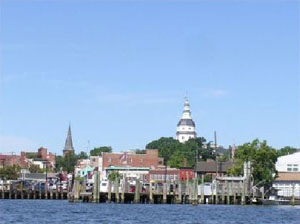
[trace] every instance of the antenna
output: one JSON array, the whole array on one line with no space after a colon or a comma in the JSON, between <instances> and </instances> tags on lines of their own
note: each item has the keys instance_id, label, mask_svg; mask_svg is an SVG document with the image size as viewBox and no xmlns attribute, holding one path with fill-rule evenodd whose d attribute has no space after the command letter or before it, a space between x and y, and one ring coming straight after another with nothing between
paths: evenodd
<instances>
[{"instance_id":1,"label":"antenna","mask_svg":"<svg viewBox=\"0 0 300 224\"><path fill-rule=\"evenodd\" d=\"M217 134L215 130L214 133L214 137L215 145L215 149L217 146Z\"/></svg>"}]
</instances>

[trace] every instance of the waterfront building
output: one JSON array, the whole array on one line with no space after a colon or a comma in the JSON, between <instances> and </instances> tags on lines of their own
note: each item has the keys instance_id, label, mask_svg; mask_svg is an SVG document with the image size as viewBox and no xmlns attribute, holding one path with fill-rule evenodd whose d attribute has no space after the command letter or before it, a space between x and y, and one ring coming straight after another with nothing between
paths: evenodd
<instances>
[{"instance_id":1,"label":"waterfront building","mask_svg":"<svg viewBox=\"0 0 300 224\"><path fill-rule=\"evenodd\" d=\"M179 142L183 143L189 140L190 139L196 138L195 124L191 116L190 105L188 100L186 97L184 105L184 110L181 118L177 125L176 139L180 141Z\"/></svg>"},{"instance_id":2,"label":"waterfront building","mask_svg":"<svg viewBox=\"0 0 300 224\"><path fill-rule=\"evenodd\" d=\"M277 190L277 194L280 196L287 197L292 197L293 195L296 197L300 198L300 172L279 172L277 175L276 179L274 181L272 186Z\"/></svg>"},{"instance_id":3,"label":"waterfront building","mask_svg":"<svg viewBox=\"0 0 300 224\"><path fill-rule=\"evenodd\" d=\"M296 197L300 197L300 152L297 152L292 154L279 157L277 161L275 166L278 173L276 178L273 183L273 187L278 191L278 195L280 196L287 197L292 197L293 195Z\"/></svg>"},{"instance_id":4,"label":"waterfront building","mask_svg":"<svg viewBox=\"0 0 300 224\"><path fill-rule=\"evenodd\" d=\"M212 160L206 160L208 161L203 161L197 162L195 169L195 173L196 172L198 177L199 177L206 174L217 175L222 176L226 174L229 169L233 167L233 165L234 165L232 161L220 162L219 162Z\"/></svg>"},{"instance_id":5,"label":"waterfront building","mask_svg":"<svg viewBox=\"0 0 300 224\"><path fill-rule=\"evenodd\" d=\"M179 170L175 168L171 168L167 167L167 170L164 166L164 168L151 169L149 172L150 178L151 181L160 182L170 181L173 182L179 180Z\"/></svg>"},{"instance_id":6,"label":"waterfront building","mask_svg":"<svg viewBox=\"0 0 300 224\"><path fill-rule=\"evenodd\" d=\"M63 156L65 156L69 153L74 153L74 149L73 144L71 130L71 125L69 125L67 136L65 143L65 146L63 150Z\"/></svg>"},{"instance_id":7,"label":"waterfront building","mask_svg":"<svg viewBox=\"0 0 300 224\"><path fill-rule=\"evenodd\" d=\"M179 179L182 181L186 181L188 179L193 179L195 177L194 170L193 168L189 167L182 167L180 168L179 169Z\"/></svg>"},{"instance_id":8,"label":"waterfront building","mask_svg":"<svg viewBox=\"0 0 300 224\"><path fill-rule=\"evenodd\" d=\"M149 180L149 174L150 168L148 167L134 167L130 166L126 167L108 166L105 171L106 173L106 178L112 172L117 172L122 176L126 177L129 181L133 181L136 179L138 179L145 183L146 181L148 184Z\"/></svg>"},{"instance_id":9,"label":"waterfront building","mask_svg":"<svg viewBox=\"0 0 300 224\"><path fill-rule=\"evenodd\" d=\"M163 158L158 157L158 150L150 149L145 151L145 153L141 154L133 153L135 152L114 153L110 153L106 152L102 153L102 170L104 171L107 167L111 166L122 167L144 167L155 168L161 165L163 165Z\"/></svg>"},{"instance_id":10,"label":"waterfront building","mask_svg":"<svg viewBox=\"0 0 300 224\"><path fill-rule=\"evenodd\" d=\"M300 152L297 152L292 154L279 157L278 158L276 164L276 170L279 172L300 172Z\"/></svg>"}]
</instances>

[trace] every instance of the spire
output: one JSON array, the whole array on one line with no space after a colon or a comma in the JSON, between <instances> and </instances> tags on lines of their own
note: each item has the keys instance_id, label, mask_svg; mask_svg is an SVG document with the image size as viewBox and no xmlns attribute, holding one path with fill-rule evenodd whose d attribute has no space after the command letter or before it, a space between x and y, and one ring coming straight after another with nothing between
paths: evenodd
<instances>
[{"instance_id":1,"label":"spire","mask_svg":"<svg viewBox=\"0 0 300 224\"><path fill-rule=\"evenodd\" d=\"M69 125L68 132L65 144L64 150L69 151L74 150L72 140L71 127L70 123Z\"/></svg>"},{"instance_id":2,"label":"spire","mask_svg":"<svg viewBox=\"0 0 300 224\"><path fill-rule=\"evenodd\" d=\"M190 106L189 101L187 97L185 97L184 108L184 110L182 115L182 119L192 119L190 110Z\"/></svg>"}]
</instances>

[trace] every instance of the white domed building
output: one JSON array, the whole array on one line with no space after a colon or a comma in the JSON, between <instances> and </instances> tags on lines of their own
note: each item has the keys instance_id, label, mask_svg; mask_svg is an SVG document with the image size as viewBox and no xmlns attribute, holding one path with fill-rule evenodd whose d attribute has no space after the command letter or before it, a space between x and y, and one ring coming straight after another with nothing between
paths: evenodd
<instances>
[{"instance_id":1,"label":"white domed building","mask_svg":"<svg viewBox=\"0 0 300 224\"><path fill-rule=\"evenodd\" d=\"M190 107L188 99L186 97L184 105L184 110L181 118L177 125L176 139L180 141L179 142L183 143L189 140L190 139L196 138L195 124L191 116Z\"/></svg>"}]
</instances>

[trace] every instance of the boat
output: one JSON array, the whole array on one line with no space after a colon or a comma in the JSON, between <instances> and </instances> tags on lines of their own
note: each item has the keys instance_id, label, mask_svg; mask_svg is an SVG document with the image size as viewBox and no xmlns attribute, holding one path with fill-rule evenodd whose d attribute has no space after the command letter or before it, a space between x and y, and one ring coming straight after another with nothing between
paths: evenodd
<instances>
[{"instance_id":1,"label":"boat","mask_svg":"<svg viewBox=\"0 0 300 224\"><path fill-rule=\"evenodd\" d=\"M269 196L269 198L267 199L261 199L262 204L265 205L290 205L290 200L279 198L276 196Z\"/></svg>"}]
</instances>

